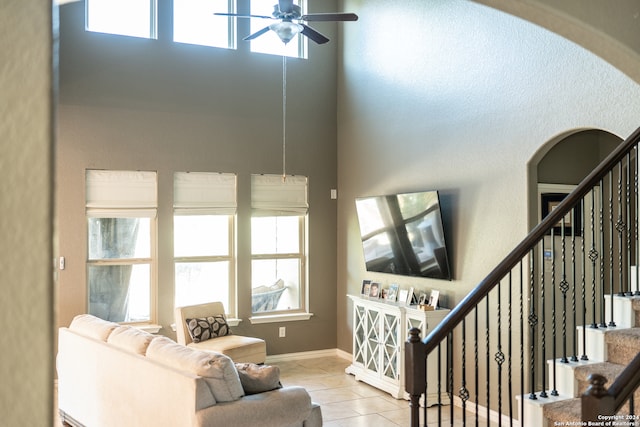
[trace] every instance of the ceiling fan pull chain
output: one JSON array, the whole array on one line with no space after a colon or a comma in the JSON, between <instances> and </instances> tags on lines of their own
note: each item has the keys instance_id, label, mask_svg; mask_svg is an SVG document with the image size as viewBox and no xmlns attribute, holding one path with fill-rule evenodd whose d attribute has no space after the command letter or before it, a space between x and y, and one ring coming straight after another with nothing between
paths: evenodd
<instances>
[{"instance_id":1,"label":"ceiling fan pull chain","mask_svg":"<svg viewBox=\"0 0 640 427\"><path fill-rule=\"evenodd\" d=\"M284 183L286 180L286 55L282 55L283 66L283 74L282 78L283 80L282 93L283 107L282 105L283 129L282 154L283 172L282 178Z\"/></svg>"}]
</instances>

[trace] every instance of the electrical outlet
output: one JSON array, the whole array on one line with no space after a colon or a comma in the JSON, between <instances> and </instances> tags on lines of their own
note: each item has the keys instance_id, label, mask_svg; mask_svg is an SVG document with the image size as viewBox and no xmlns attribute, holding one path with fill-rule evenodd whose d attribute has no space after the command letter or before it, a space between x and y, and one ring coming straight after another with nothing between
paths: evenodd
<instances>
[{"instance_id":1,"label":"electrical outlet","mask_svg":"<svg viewBox=\"0 0 640 427\"><path fill-rule=\"evenodd\" d=\"M286 337L286 327L280 327L279 330L279 337Z\"/></svg>"}]
</instances>

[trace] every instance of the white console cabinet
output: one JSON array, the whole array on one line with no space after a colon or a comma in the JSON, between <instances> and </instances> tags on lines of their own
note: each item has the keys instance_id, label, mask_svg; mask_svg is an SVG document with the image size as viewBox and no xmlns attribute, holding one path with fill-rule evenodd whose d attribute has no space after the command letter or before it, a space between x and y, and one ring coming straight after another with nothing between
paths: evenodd
<instances>
[{"instance_id":1,"label":"white console cabinet","mask_svg":"<svg viewBox=\"0 0 640 427\"><path fill-rule=\"evenodd\" d=\"M404 345L408 337L408 330L416 326L421 332L422 339L448 314L449 309L440 309L432 311L423 311L416 307L353 295L348 295L353 303L353 349L352 364L346 369L346 373L354 375L357 379L389 393L396 399L406 398L404 375ZM429 406L438 403L438 358L434 351L427 359L427 398ZM443 385L440 391L441 404L449 404L449 399L444 388L446 380L446 343L442 343L441 348L440 379Z\"/></svg>"}]
</instances>

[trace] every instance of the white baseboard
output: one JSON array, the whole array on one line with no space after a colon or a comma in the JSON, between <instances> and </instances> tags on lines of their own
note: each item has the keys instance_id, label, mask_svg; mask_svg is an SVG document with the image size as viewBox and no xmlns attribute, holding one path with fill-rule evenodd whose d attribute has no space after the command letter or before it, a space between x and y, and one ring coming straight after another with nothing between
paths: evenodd
<instances>
[{"instance_id":1,"label":"white baseboard","mask_svg":"<svg viewBox=\"0 0 640 427\"><path fill-rule=\"evenodd\" d=\"M477 416L481 418L487 419L493 424L498 424L501 418L501 425L511 425L511 421L514 427L519 427L520 423L518 419L511 420L507 415L501 414L494 410L489 410L484 406L478 404L478 409L477 414L475 410L476 406L475 402L467 401L466 407L466 411ZM462 408L462 400L457 396L453 396L453 400L454 406Z\"/></svg>"},{"instance_id":2,"label":"white baseboard","mask_svg":"<svg viewBox=\"0 0 640 427\"><path fill-rule=\"evenodd\" d=\"M274 363L295 360L300 360L324 357L332 357L336 356L348 360L352 360L352 355L340 349L335 348L333 349L329 349L312 351L292 353L273 355L268 355L266 359L266 363Z\"/></svg>"}]
</instances>

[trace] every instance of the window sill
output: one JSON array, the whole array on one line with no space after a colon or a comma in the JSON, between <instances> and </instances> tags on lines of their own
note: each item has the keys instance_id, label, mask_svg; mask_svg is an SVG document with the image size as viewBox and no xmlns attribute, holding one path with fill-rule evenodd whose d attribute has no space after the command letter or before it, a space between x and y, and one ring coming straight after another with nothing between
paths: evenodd
<instances>
[{"instance_id":1,"label":"window sill","mask_svg":"<svg viewBox=\"0 0 640 427\"><path fill-rule=\"evenodd\" d=\"M283 314L269 315L250 317L249 319L252 324L261 324L281 322L297 321L308 320L313 316L313 313L293 313L289 314Z\"/></svg>"},{"instance_id":2,"label":"window sill","mask_svg":"<svg viewBox=\"0 0 640 427\"><path fill-rule=\"evenodd\" d=\"M141 330L152 334L156 334L162 329L162 325L152 324L145 324L143 325L135 325L134 327Z\"/></svg>"}]
</instances>

